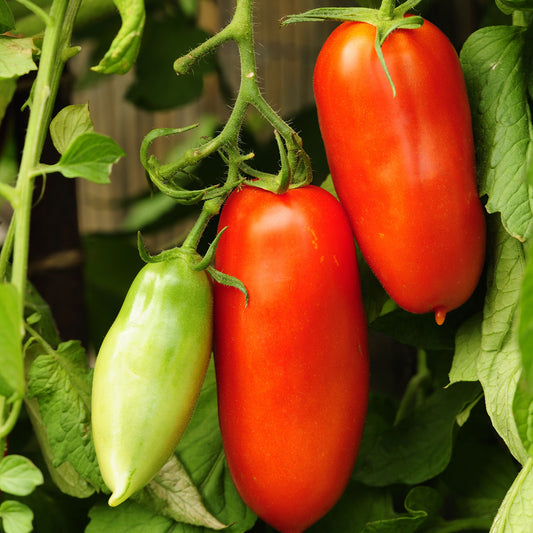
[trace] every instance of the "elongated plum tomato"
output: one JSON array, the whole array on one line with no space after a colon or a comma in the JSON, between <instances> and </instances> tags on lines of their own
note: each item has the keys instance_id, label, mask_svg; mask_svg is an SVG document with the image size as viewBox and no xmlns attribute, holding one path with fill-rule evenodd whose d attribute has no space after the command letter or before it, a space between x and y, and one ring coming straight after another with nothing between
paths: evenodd
<instances>
[{"instance_id":1,"label":"elongated plum tomato","mask_svg":"<svg viewBox=\"0 0 533 533\"><path fill-rule=\"evenodd\" d=\"M143 267L131 285L120 312L103 341L96 361L92 393L92 428L97 457L103 479L112 492L109 503L112 507L118 505L149 482L172 454L189 422L207 369L212 347L212 290L210 281L205 271L197 272L191 266L192 254L186 254L173 260L149 263Z\"/></svg>"},{"instance_id":2,"label":"elongated plum tomato","mask_svg":"<svg viewBox=\"0 0 533 533\"><path fill-rule=\"evenodd\" d=\"M360 22L346 22L337 27L325 42L315 65L314 88L320 127L335 188L349 216L357 241L366 260L393 300L406 310L416 313L434 312L438 323L442 323L447 312L458 307L470 297L478 282L484 261L485 245L485 221L477 190L471 117L463 75L455 50L442 32L427 20L419 29L397 29L387 37L382 47L384 58L397 92L396 98L374 48L376 30L374 26Z\"/></svg>"},{"instance_id":3,"label":"elongated plum tomato","mask_svg":"<svg viewBox=\"0 0 533 533\"><path fill-rule=\"evenodd\" d=\"M239 290L217 284L215 288L215 364L217 379L220 423L224 447L231 475L242 498L257 515L283 533L300 533L320 518L335 504L348 482L358 450L366 412L368 387L367 334L353 237L347 217L339 202L330 194L316 186L305 186L280 195L250 187L234 191L222 209L219 228L228 227L220 240L215 257L216 268L241 280L249 291L249 305Z\"/></svg>"}]
</instances>

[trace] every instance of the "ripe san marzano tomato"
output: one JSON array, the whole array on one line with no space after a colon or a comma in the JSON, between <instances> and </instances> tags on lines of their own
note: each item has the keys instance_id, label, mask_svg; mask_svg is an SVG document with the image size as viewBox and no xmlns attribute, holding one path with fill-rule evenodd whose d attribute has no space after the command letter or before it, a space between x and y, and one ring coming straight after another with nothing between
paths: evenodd
<instances>
[{"instance_id":1,"label":"ripe san marzano tomato","mask_svg":"<svg viewBox=\"0 0 533 533\"><path fill-rule=\"evenodd\" d=\"M279 195L257 188L245 187L232 193L222 209L219 228L227 227L219 242L215 258L216 269L242 280L250 294L248 307L242 293L231 287L215 284L215 360L219 405L219 416L224 448L232 478L241 497L258 516L283 533L300 533L326 513L337 501L349 480L358 450L366 412L368 387L367 335L354 242L347 216L338 201L324 190L314 186L304 186Z\"/></svg>"},{"instance_id":2,"label":"ripe san marzano tomato","mask_svg":"<svg viewBox=\"0 0 533 533\"><path fill-rule=\"evenodd\" d=\"M397 92L396 98L374 47L376 27L362 22L344 22L330 35L320 53L315 66L314 89L321 131L335 188L350 218L357 241L366 260L390 296L403 308L414 313L434 312L438 323L443 323L446 313L464 303L475 289L484 263L485 243L485 221L477 190L471 117L463 76L457 54L444 34L430 22L425 21L419 29L395 29L382 44L383 55Z\"/></svg>"}]
</instances>

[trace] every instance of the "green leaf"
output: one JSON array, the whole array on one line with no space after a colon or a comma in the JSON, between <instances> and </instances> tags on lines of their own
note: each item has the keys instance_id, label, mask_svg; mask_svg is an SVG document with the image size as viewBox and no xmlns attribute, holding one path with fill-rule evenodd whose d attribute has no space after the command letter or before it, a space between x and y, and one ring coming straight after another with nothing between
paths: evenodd
<instances>
[{"instance_id":1,"label":"green leaf","mask_svg":"<svg viewBox=\"0 0 533 533\"><path fill-rule=\"evenodd\" d=\"M362 533L410 533L418 530L427 519L437 513L442 505L442 497L433 489L429 487L414 487L407 495L405 499L404 504L407 513L393 518L368 523L364 529L363 527Z\"/></svg>"},{"instance_id":2,"label":"green leaf","mask_svg":"<svg viewBox=\"0 0 533 533\"><path fill-rule=\"evenodd\" d=\"M513 407L514 415L520 437L529 454L533 456L533 307L533 258L529 248L524 278L520 295L518 311L518 339L522 362L522 374L516 390Z\"/></svg>"},{"instance_id":3,"label":"green leaf","mask_svg":"<svg viewBox=\"0 0 533 533\"><path fill-rule=\"evenodd\" d=\"M53 462L54 454L50 445L48 431L42 419L38 401L34 398L25 398L25 407L32 424L36 438L39 444L40 450L51 477L56 486L65 494L78 498L86 498L94 493L94 488L86 482L74 468L70 462L65 462L58 466L54 466ZM32 324L33 330L44 339L50 346L57 347L60 341L55 322L49 307L32 285L28 282L25 301L25 317L31 316L39 318L38 322ZM38 343L32 343L25 350L25 362L28 368L37 356L42 355L42 351Z\"/></svg>"},{"instance_id":4,"label":"green leaf","mask_svg":"<svg viewBox=\"0 0 533 533\"><path fill-rule=\"evenodd\" d=\"M9 500L1 503L0 506L0 515L5 533L29 533L34 530L32 524L33 520L33 513L30 508L20 502Z\"/></svg>"},{"instance_id":5,"label":"green leaf","mask_svg":"<svg viewBox=\"0 0 533 533\"><path fill-rule=\"evenodd\" d=\"M175 521L218 530L228 527L218 520L206 509L200 494L177 457L173 455L155 477L135 499L135 500L165 516L172 517Z\"/></svg>"},{"instance_id":6,"label":"green leaf","mask_svg":"<svg viewBox=\"0 0 533 533\"><path fill-rule=\"evenodd\" d=\"M313 533L362 531L365 525L370 522L387 519L395 517L394 504L391 492L388 488L377 488L364 486L351 480L340 499L329 513L306 531L306 533Z\"/></svg>"},{"instance_id":7,"label":"green leaf","mask_svg":"<svg viewBox=\"0 0 533 533\"><path fill-rule=\"evenodd\" d=\"M516 239L512 237L493 219L490 228L492 247L487 254L487 290L483 314L481 352L477 366L478 376L484 391L487 411L496 430L502 438L515 458L522 463L526 460L527 455L518 432L513 414L513 404L517 385L522 369L522 363L518 342L516 312L525 266L523 247Z\"/></svg>"},{"instance_id":8,"label":"green leaf","mask_svg":"<svg viewBox=\"0 0 533 533\"><path fill-rule=\"evenodd\" d=\"M448 500L446 505L455 508L454 517L464 519L473 519L484 520L486 524L481 530L487 532L507 491L519 471L516 462L506 448L501 445L501 441L494 431L483 406L480 402L473 412L468 424L461 429L454 443L453 457L449 466L439 479L441 492L452 497L453 501Z\"/></svg>"},{"instance_id":9,"label":"green leaf","mask_svg":"<svg viewBox=\"0 0 533 533\"><path fill-rule=\"evenodd\" d=\"M218 421L215 372L212 362L208 370L194 414L178 446L176 453L181 462L200 491L206 506L222 523L233 524L227 531L234 533L239 533L247 531L253 526L256 518L250 509L243 503L234 486L225 460Z\"/></svg>"},{"instance_id":10,"label":"green leaf","mask_svg":"<svg viewBox=\"0 0 533 533\"><path fill-rule=\"evenodd\" d=\"M60 154L64 154L75 139L80 135L94 131L94 127L89 112L88 104L82 104L78 105L70 105L59 111L50 124L50 133L54 145Z\"/></svg>"},{"instance_id":11,"label":"green leaf","mask_svg":"<svg viewBox=\"0 0 533 533\"><path fill-rule=\"evenodd\" d=\"M529 458L506 495L499 509L491 529L491 533L530 533L533 520L533 507L530 505L533 500L533 458Z\"/></svg>"},{"instance_id":12,"label":"green leaf","mask_svg":"<svg viewBox=\"0 0 533 533\"><path fill-rule=\"evenodd\" d=\"M466 320L460 327L456 334L456 347L451 369L449 375L450 383L454 383L462 381L478 381L477 365L479 357L481 353L481 330L482 316L480 312Z\"/></svg>"},{"instance_id":13,"label":"green leaf","mask_svg":"<svg viewBox=\"0 0 533 533\"><path fill-rule=\"evenodd\" d=\"M457 417L480 393L478 383L459 383L445 389L438 390L425 401L395 425L389 426L379 433L372 428L371 419L367 418L362 444L354 473L354 478L370 486L383 486L396 483L418 484L432 478L444 470L449 462L452 453L453 437Z\"/></svg>"},{"instance_id":14,"label":"green leaf","mask_svg":"<svg viewBox=\"0 0 533 533\"><path fill-rule=\"evenodd\" d=\"M519 316L519 325L518 334L524 372L523 376L533 392L533 256L529 250L524 278L520 295L518 312Z\"/></svg>"},{"instance_id":15,"label":"green leaf","mask_svg":"<svg viewBox=\"0 0 533 533\"><path fill-rule=\"evenodd\" d=\"M209 35L195 26L187 23L183 16L167 16L159 20L148 20L142 47L139 54L135 69L135 80L126 93L127 98L137 106L152 111L169 109L189 103L201 95L203 87L203 74L212 69L214 64L212 58L207 58L196 64L194 72L185 76L177 76L173 69L173 64L176 57L183 55L206 39Z\"/></svg>"},{"instance_id":16,"label":"green leaf","mask_svg":"<svg viewBox=\"0 0 533 533\"><path fill-rule=\"evenodd\" d=\"M33 53L36 49L32 38L16 38L0 35L0 78L9 78L21 76L37 69L37 67L33 60Z\"/></svg>"},{"instance_id":17,"label":"green leaf","mask_svg":"<svg viewBox=\"0 0 533 533\"><path fill-rule=\"evenodd\" d=\"M421 315L409 313L401 309L396 309L377 318L370 324L372 330L383 332L398 341L416 347L429 350L453 350L454 346L454 331L448 320L442 326L436 325L434 314L432 313Z\"/></svg>"},{"instance_id":18,"label":"green leaf","mask_svg":"<svg viewBox=\"0 0 533 533\"><path fill-rule=\"evenodd\" d=\"M523 378L519 380L517 385L513 405L513 413L519 435L524 446L530 456L533 456L533 394L530 388Z\"/></svg>"},{"instance_id":19,"label":"green leaf","mask_svg":"<svg viewBox=\"0 0 533 533\"><path fill-rule=\"evenodd\" d=\"M506 14L511 14L517 10L533 11L533 0L496 0L496 3L501 11Z\"/></svg>"},{"instance_id":20,"label":"green leaf","mask_svg":"<svg viewBox=\"0 0 533 533\"><path fill-rule=\"evenodd\" d=\"M41 472L28 458L18 455L7 455L0 462L0 490L7 493L19 496L26 496L32 493L36 486L43 484L44 480Z\"/></svg>"},{"instance_id":21,"label":"green leaf","mask_svg":"<svg viewBox=\"0 0 533 533\"><path fill-rule=\"evenodd\" d=\"M0 0L0 35L11 30L15 27L15 20L10 8L7 4L6 0Z\"/></svg>"},{"instance_id":22,"label":"green leaf","mask_svg":"<svg viewBox=\"0 0 533 533\"><path fill-rule=\"evenodd\" d=\"M105 74L124 74L130 70L131 66L135 63L141 43L145 19L145 11L144 0L114 0L114 3L118 10L122 19L122 24L120 29L113 41L109 49L98 65L92 67L93 70Z\"/></svg>"},{"instance_id":23,"label":"green leaf","mask_svg":"<svg viewBox=\"0 0 533 533\"><path fill-rule=\"evenodd\" d=\"M59 344L60 340L56 325L49 306L37 291L31 282L27 284L26 291L24 316L27 318L31 316L38 317L38 321L32 324L33 329L53 347L55 347ZM27 363L29 357L27 352L25 356Z\"/></svg>"},{"instance_id":24,"label":"green leaf","mask_svg":"<svg viewBox=\"0 0 533 533\"><path fill-rule=\"evenodd\" d=\"M71 463L81 476L98 489L105 489L97 463L90 425L90 402L92 374L88 367L85 352L78 341L72 341L60 344L57 351L52 354L41 355L36 358L30 368L28 378L28 396L38 400L40 412L47 431L48 438L53 457L53 465L58 466L66 462Z\"/></svg>"},{"instance_id":25,"label":"green leaf","mask_svg":"<svg viewBox=\"0 0 533 533\"><path fill-rule=\"evenodd\" d=\"M137 504L132 501L126 501L117 507L112 508L105 504L99 504L93 507L89 513L90 522L85 530L85 533L170 533L180 533L187 530L179 528L171 519L157 514L141 505ZM191 527L191 532L198 531Z\"/></svg>"},{"instance_id":26,"label":"green leaf","mask_svg":"<svg viewBox=\"0 0 533 533\"><path fill-rule=\"evenodd\" d=\"M125 155L125 153L114 140L107 136L91 132L86 132L76 137L62 156L57 164L49 167L49 171L57 171L62 173L65 177L72 178L84 178L90 181L100 184L110 183L109 175L111 171L112 165Z\"/></svg>"},{"instance_id":27,"label":"green leaf","mask_svg":"<svg viewBox=\"0 0 533 533\"><path fill-rule=\"evenodd\" d=\"M517 26L483 27L468 38L461 52L461 59L471 103L480 182L480 193L488 195L486 207L490 213L501 212L503 225L510 234L523 241L528 235L531 227L533 194L525 179L527 168L527 154L531 147L533 131L527 97L528 72L524 60L527 42L525 29Z\"/></svg>"},{"instance_id":28,"label":"green leaf","mask_svg":"<svg viewBox=\"0 0 533 533\"><path fill-rule=\"evenodd\" d=\"M19 309L18 293L15 287L10 284L2 283L0 286L0 352L2 360L0 367L0 395L13 400L23 397L25 388L22 351L22 332L21 313Z\"/></svg>"},{"instance_id":29,"label":"green leaf","mask_svg":"<svg viewBox=\"0 0 533 533\"><path fill-rule=\"evenodd\" d=\"M47 429L42 420L37 400L28 398L25 402L25 407L33 426L35 435L40 447L40 451L46 464L48 471L53 482L63 494L77 498L87 498L92 495L95 491L94 487L87 482L76 470L70 462L64 462L60 465L54 467L54 453L50 444Z\"/></svg>"}]
</instances>

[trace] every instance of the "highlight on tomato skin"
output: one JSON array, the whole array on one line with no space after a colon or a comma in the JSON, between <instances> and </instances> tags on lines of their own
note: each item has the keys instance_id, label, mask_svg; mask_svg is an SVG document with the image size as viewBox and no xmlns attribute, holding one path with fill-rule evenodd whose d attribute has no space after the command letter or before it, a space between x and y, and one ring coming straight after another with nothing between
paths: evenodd
<instances>
[{"instance_id":1,"label":"highlight on tomato skin","mask_svg":"<svg viewBox=\"0 0 533 533\"><path fill-rule=\"evenodd\" d=\"M214 288L214 354L217 383L220 427L229 470L237 490L247 505L268 524L284 533L301 533L328 512L341 496L350 478L358 450L366 414L368 395L368 356L366 320L363 309L354 241L348 219L339 202L324 190L314 186L303 186L278 195L260 189L246 186L231 193L222 210L218 228L227 227L220 240L215 257L215 268L242 281L249 292L248 307L240 290L218 284Z\"/></svg>"},{"instance_id":2,"label":"highlight on tomato skin","mask_svg":"<svg viewBox=\"0 0 533 533\"><path fill-rule=\"evenodd\" d=\"M335 189L350 219L354 234L364 258L391 298L402 308L413 313L434 313L436 322L442 325L447 313L467 302L478 284L484 264L486 236L485 217L477 189L473 134L469 104L463 75L457 53L445 35L427 19L420 28L394 30L382 44L384 60L396 88L395 96L374 48L376 27L363 22L344 22L332 32L321 49L314 69L314 90L320 128Z\"/></svg>"}]
</instances>

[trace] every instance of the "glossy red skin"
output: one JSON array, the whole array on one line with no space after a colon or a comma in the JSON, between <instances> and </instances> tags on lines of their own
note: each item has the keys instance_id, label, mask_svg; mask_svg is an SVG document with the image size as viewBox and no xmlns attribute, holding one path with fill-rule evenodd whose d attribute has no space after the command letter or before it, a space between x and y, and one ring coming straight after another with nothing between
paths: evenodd
<instances>
[{"instance_id":1,"label":"glossy red skin","mask_svg":"<svg viewBox=\"0 0 533 533\"><path fill-rule=\"evenodd\" d=\"M362 305L353 236L344 210L334 197L318 187L306 186L280 195L250 187L234 191L222 209L219 229L228 226L217 247L215 268L242 280L249 292L249 304L245 308L245 298L239 290L215 284L215 353L220 423L224 447L231 475L242 498L257 515L283 533L299 533L319 519L336 503L348 482L358 450L366 412L368 391L368 363L366 321Z\"/></svg>"},{"instance_id":2,"label":"glossy red skin","mask_svg":"<svg viewBox=\"0 0 533 533\"><path fill-rule=\"evenodd\" d=\"M484 261L485 245L485 221L477 190L471 117L464 80L457 54L444 34L426 20L418 30L395 30L383 43L383 54L397 91L396 99L374 49L376 29L369 24L356 22L342 23L327 39L316 62L314 76L314 90L321 130L336 191L350 218L357 241L366 260L391 297L403 308L416 314L437 310L442 314L458 307L470 297L478 282Z\"/></svg>"}]
</instances>

